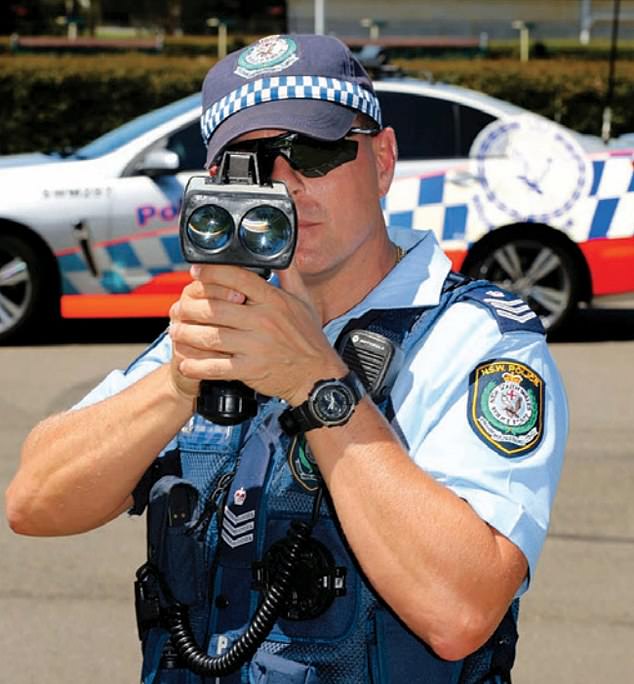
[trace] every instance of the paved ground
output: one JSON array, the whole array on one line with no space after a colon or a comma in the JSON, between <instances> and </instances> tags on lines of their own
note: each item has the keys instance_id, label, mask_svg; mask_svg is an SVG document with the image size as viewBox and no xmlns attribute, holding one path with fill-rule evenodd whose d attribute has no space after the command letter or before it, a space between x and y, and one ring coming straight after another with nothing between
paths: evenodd
<instances>
[{"instance_id":1,"label":"paved ground","mask_svg":"<svg viewBox=\"0 0 634 684\"><path fill-rule=\"evenodd\" d=\"M569 390L572 426L566 464L554 512L552 527L537 576L522 608L520 647L514 681L519 684L634 682L634 591L631 580L634 566L634 307L613 311L583 312L572 331L552 345ZM133 618L132 577L143 556L144 522L122 518L105 528L77 537L58 539L32 539L13 536L3 519L0 523L0 649L3 656L1 681L16 684L121 683L137 681L139 658ZM35 421L78 400L110 367L126 365L162 323L80 323L67 326L61 338L45 340L37 347L0 348L0 490L4 490L16 466L20 443Z\"/></svg>"}]
</instances>

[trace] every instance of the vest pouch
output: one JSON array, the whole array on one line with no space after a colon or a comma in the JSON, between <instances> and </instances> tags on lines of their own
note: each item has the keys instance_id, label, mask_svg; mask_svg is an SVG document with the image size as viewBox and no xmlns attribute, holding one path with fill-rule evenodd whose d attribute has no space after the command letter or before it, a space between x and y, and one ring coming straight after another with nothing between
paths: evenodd
<instances>
[{"instance_id":1,"label":"vest pouch","mask_svg":"<svg viewBox=\"0 0 634 684\"><path fill-rule=\"evenodd\" d=\"M417 637L386 608L378 607L375 614L375 637L374 644L370 651L370 664L372 676L372 684L401 684L407 682L424 682L424 684L457 684L460 680L462 661L446 661L435 655L429 646Z\"/></svg>"},{"instance_id":2,"label":"vest pouch","mask_svg":"<svg viewBox=\"0 0 634 684\"><path fill-rule=\"evenodd\" d=\"M316 644L331 644L348 640L358 625L360 612L359 589L360 581L353 562L333 520L321 518L314 527L310 537L322 544L332 556L333 566L343 570L345 574L343 581L345 588L343 595L337 596L326 610L317 617L305 619L294 620L279 618L266 641L286 643L290 640L297 643ZM285 537L291 521L288 517L276 518L271 517L268 521L264 550L269 549L274 542Z\"/></svg>"},{"instance_id":3,"label":"vest pouch","mask_svg":"<svg viewBox=\"0 0 634 684\"><path fill-rule=\"evenodd\" d=\"M286 659L280 656L261 651L258 651L249 666L249 684L319 684L319 678L314 667Z\"/></svg>"},{"instance_id":4,"label":"vest pouch","mask_svg":"<svg viewBox=\"0 0 634 684\"><path fill-rule=\"evenodd\" d=\"M192 484L183 479L170 475L159 478L150 491L148 514L149 561L157 570L163 586L168 591L168 595L162 597L162 603L168 606L172 599L183 605L192 606L203 602L206 596L207 576L204 558L204 544L194 532L198 499L198 492Z\"/></svg>"}]
</instances>

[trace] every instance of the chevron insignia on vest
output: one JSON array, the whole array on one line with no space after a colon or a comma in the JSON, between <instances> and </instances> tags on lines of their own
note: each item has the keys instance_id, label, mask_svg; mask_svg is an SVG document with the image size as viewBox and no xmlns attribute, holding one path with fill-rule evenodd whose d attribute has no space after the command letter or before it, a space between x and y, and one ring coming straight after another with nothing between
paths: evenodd
<instances>
[{"instance_id":1,"label":"chevron insignia on vest","mask_svg":"<svg viewBox=\"0 0 634 684\"><path fill-rule=\"evenodd\" d=\"M235 515L229 507L225 507L221 536L224 542L232 548L236 548L254 541L254 536L253 532L255 525L254 521L255 515L255 510L251 510L239 515Z\"/></svg>"}]
</instances>

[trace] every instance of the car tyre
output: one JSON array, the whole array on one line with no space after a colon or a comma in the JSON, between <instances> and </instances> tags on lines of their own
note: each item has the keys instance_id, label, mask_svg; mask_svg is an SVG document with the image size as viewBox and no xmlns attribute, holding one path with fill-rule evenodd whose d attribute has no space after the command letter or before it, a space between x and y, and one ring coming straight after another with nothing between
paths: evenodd
<instances>
[{"instance_id":1,"label":"car tyre","mask_svg":"<svg viewBox=\"0 0 634 684\"><path fill-rule=\"evenodd\" d=\"M36 323L43 326L55 319L56 308L52 297L56 289L47 278L48 270L44 262L32 244L21 236L6 234L0 236L0 344L17 342L32 337Z\"/></svg>"},{"instance_id":2,"label":"car tyre","mask_svg":"<svg viewBox=\"0 0 634 684\"><path fill-rule=\"evenodd\" d=\"M476 246L465 261L462 271L471 277L489 280L518 295L539 315L546 330L550 333L563 328L579 302L579 279L574 259L567 247L556 240L541 234L537 237L520 234L513 236L507 234L496 240Z\"/></svg>"}]
</instances>

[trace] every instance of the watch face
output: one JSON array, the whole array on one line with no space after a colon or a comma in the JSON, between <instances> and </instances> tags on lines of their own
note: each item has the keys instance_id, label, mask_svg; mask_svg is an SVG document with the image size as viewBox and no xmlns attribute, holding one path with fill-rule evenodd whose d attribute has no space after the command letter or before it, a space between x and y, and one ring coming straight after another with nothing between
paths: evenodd
<instances>
[{"instance_id":1,"label":"watch face","mask_svg":"<svg viewBox=\"0 0 634 684\"><path fill-rule=\"evenodd\" d=\"M341 383L328 383L317 390L312 401L312 409L317 418L322 422L328 424L336 423L343 420L347 419L354 404L354 398L350 389Z\"/></svg>"}]
</instances>

